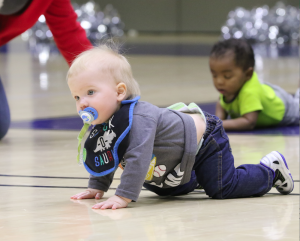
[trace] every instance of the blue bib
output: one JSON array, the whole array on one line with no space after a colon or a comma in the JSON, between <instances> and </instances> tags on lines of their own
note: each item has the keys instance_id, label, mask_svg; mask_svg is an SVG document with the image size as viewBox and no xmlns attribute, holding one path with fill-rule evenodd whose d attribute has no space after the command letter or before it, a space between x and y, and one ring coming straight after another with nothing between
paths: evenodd
<instances>
[{"instance_id":1,"label":"blue bib","mask_svg":"<svg viewBox=\"0 0 300 241\"><path fill-rule=\"evenodd\" d=\"M88 136L84 145L83 154L84 165L87 171L94 176L103 176L108 174L116 170L119 164L122 159L129 144L128 142L130 129L132 124L133 112L135 105L140 98L139 96L131 100L125 100L121 102L121 106L119 110L109 119L108 123L100 124L94 126L90 132Z\"/></svg>"}]
</instances>

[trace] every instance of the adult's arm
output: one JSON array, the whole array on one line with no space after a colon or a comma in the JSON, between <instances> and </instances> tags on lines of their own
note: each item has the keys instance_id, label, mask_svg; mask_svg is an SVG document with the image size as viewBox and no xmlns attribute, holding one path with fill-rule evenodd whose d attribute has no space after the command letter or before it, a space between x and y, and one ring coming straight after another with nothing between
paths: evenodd
<instances>
[{"instance_id":1,"label":"adult's arm","mask_svg":"<svg viewBox=\"0 0 300 241\"><path fill-rule=\"evenodd\" d=\"M77 22L77 15L74 10L69 0L53 0L51 4L48 8L44 14L48 26L52 33L57 46L64 57L68 63L70 65L76 56L82 52L92 47L91 42L87 38L85 30L81 27L79 22Z\"/></svg>"}]
</instances>

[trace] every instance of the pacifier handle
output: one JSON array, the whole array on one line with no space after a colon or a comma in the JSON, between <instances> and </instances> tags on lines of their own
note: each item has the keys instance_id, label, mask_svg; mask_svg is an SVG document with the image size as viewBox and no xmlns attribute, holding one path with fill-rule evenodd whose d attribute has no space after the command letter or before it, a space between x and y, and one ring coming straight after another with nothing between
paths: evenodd
<instances>
[{"instance_id":1,"label":"pacifier handle","mask_svg":"<svg viewBox=\"0 0 300 241\"><path fill-rule=\"evenodd\" d=\"M91 107L88 107L83 110L84 111L79 111L79 114L84 123L91 124L94 120L98 118L98 114L96 110L95 109Z\"/></svg>"}]
</instances>

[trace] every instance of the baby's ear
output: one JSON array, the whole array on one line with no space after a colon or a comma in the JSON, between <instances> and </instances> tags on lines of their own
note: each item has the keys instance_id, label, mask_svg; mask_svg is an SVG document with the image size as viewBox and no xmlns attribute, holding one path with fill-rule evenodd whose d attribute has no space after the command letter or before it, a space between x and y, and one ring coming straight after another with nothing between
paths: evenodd
<instances>
[{"instance_id":1,"label":"baby's ear","mask_svg":"<svg viewBox=\"0 0 300 241\"><path fill-rule=\"evenodd\" d=\"M253 67L249 67L245 72L246 78L246 80L250 80L252 78L254 70Z\"/></svg>"},{"instance_id":2,"label":"baby's ear","mask_svg":"<svg viewBox=\"0 0 300 241\"><path fill-rule=\"evenodd\" d=\"M116 88L117 90L117 100L120 101L124 100L126 97L127 91L127 87L125 83L121 82L122 83L117 84Z\"/></svg>"}]
</instances>

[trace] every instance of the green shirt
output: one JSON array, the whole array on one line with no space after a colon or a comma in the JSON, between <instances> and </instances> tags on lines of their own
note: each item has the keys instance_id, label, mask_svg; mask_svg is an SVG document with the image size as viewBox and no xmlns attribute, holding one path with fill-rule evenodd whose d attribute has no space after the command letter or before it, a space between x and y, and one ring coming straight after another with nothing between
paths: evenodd
<instances>
[{"instance_id":1,"label":"green shirt","mask_svg":"<svg viewBox=\"0 0 300 241\"><path fill-rule=\"evenodd\" d=\"M243 85L235 99L229 103L225 102L222 93L220 96L220 103L223 109L229 114L232 119L237 118L251 112L259 111L256 127L270 126L278 124L283 118L285 113L285 107L283 102L275 93L273 89L269 86L265 84L261 84L258 79L257 75L254 71L252 78Z\"/></svg>"}]
</instances>

